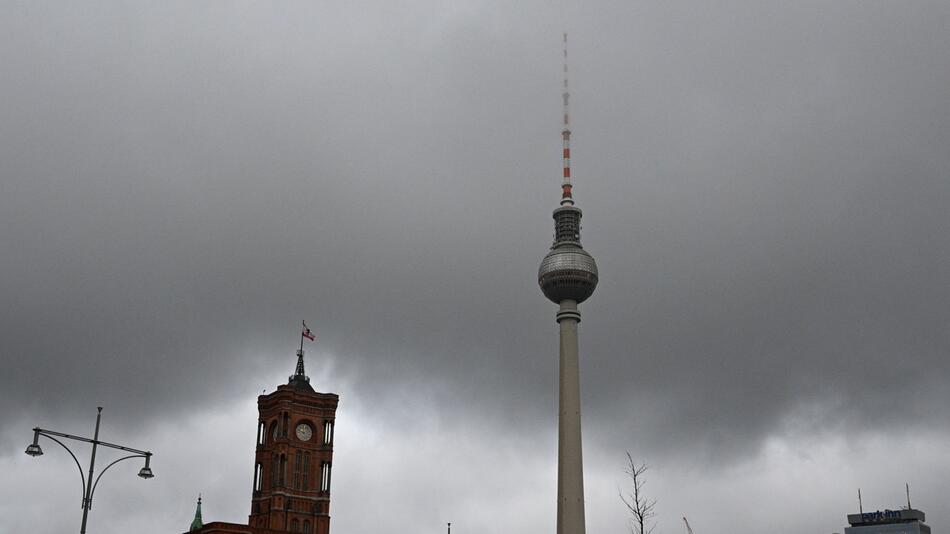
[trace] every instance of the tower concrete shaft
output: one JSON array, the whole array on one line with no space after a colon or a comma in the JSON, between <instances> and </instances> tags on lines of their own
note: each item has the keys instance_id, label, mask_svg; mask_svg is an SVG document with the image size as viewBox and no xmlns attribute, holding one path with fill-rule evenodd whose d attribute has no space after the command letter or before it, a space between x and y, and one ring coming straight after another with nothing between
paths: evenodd
<instances>
[{"instance_id":1,"label":"tower concrete shaft","mask_svg":"<svg viewBox=\"0 0 950 534\"><path fill-rule=\"evenodd\" d=\"M577 326L580 321L576 300L562 300L557 317L560 332L559 363L559 408L557 534L585 534L585 519L580 404L579 364Z\"/></svg>"}]
</instances>

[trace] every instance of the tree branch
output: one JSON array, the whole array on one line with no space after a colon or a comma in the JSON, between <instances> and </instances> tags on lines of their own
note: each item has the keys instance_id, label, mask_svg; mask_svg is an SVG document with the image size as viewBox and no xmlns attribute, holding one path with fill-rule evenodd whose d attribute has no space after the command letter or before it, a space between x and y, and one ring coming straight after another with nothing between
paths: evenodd
<instances>
[{"instance_id":1,"label":"tree branch","mask_svg":"<svg viewBox=\"0 0 950 534\"><path fill-rule=\"evenodd\" d=\"M655 499L651 500L646 497L643 489L646 483L644 474L649 468L644 462L638 465L634 460L629 452L626 452L628 462L625 472L630 479L630 486L626 494L623 490L619 490L619 498L630 514L630 530L632 534L651 534L656 526L650 522L654 516Z\"/></svg>"}]
</instances>

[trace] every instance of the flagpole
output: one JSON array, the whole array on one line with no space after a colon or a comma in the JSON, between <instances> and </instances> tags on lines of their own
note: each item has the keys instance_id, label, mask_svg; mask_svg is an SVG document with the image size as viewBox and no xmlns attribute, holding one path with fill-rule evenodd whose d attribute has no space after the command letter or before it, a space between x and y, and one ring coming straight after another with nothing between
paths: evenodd
<instances>
[{"instance_id":1,"label":"flagpole","mask_svg":"<svg viewBox=\"0 0 950 534\"><path fill-rule=\"evenodd\" d=\"M301 354L303 353L304 335L305 329L306 329L305 325L305 321L302 321L303 329L301 330L300 341L300 348L299 350Z\"/></svg>"}]
</instances>

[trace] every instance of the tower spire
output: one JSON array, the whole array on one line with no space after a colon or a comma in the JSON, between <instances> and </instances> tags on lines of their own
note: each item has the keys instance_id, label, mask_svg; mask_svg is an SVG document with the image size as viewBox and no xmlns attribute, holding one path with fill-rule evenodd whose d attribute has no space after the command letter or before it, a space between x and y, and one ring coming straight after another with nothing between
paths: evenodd
<instances>
[{"instance_id":1,"label":"tower spire","mask_svg":"<svg viewBox=\"0 0 950 534\"><path fill-rule=\"evenodd\" d=\"M309 377L305 375L304 362L304 349L303 351L304 338L313 341L316 337L307 326L304 320L302 322L302 328L300 342L300 347L297 352L297 360L295 373L288 378L288 384L306 390L313 391L309 383Z\"/></svg>"},{"instance_id":2,"label":"tower spire","mask_svg":"<svg viewBox=\"0 0 950 534\"><path fill-rule=\"evenodd\" d=\"M307 378L305 373L303 356L304 352L302 348L297 350L297 356L298 358L295 370L295 374L291 378L291 380L302 377Z\"/></svg>"},{"instance_id":3,"label":"tower spire","mask_svg":"<svg viewBox=\"0 0 950 534\"><path fill-rule=\"evenodd\" d=\"M202 501L201 494L199 494L195 515L193 520L190 526L189 532L200 530L203 526L202 514L201 507Z\"/></svg>"},{"instance_id":4,"label":"tower spire","mask_svg":"<svg viewBox=\"0 0 950 534\"><path fill-rule=\"evenodd\" d=\"M567 39L568 35L565 31L563 34L563 94L563 127L562 131L563 147L563 171L562 194L561 205L573 205L570 158L570 124L569 101L568 62Z\"/></svg>"}]
</instances>

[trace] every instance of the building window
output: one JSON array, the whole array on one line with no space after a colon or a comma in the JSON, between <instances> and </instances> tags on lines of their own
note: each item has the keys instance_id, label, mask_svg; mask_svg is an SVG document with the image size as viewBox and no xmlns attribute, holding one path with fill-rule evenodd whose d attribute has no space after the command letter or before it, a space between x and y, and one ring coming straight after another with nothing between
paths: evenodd
<instances>
[{"instance_id":1,"label":"building window","mask_svg":"<svg viewBox=\"0 0 950 534\"><path fill-rule=\"evenodd\" d=\"M309 489L309 483L310 461L310 453L306 452L303 457L302 478L302 489L306 490Z\"/></svg>"},{"instance_id":2,"label":"building window","mask_svg":"<svg viewBox=\"0 0 950 534\"><path fill-rule=\"evenodd\" d=\"M332 445L333 441L333 430L334 422L331 420L325 420L324 425L324 438L323 445Z\"/></svg>"},{"instance_id":3,"label":"building window","mask_svg":"<svg viewBox=\"0 0 950 534\"><path fill-rule=\"evenodd\" d=\"M295 462L293 476L293 487L298 490L301 489L301 479L302 457L302 451L296 451L295 458Z\"/></svg>"},{"instance_id":4,"label":"building window","mask_svg":"<svg viewBox=\"0 0 950 534\"><path fill-rule=\"evenodd\" d=\"M304 520L303 525L303 532L306 534L311 534L312 530L311 524L309 520Z\"/></svg>"},{"instance_id":5,"label":"building window","mask_svg":"<svg viewBox=\"0 0 950 534\"><path fill-rule=\"evenodd\" d=\"M322 462L321 479L321 491L327 492L331 491L330 490L331 464L328 462Z\"/></svg>"},{"instance_id":6,"label":"building window","mask_svg":"<svg viewBox=\"0 0 950 534\"><path fill-rule=\"evenodd\" d=\"M289 420L289 413L283 413L283 418L281 432L281 436L286 438L288 435L288 429L290 425Z\"/></svg>"},{"instance_id":7,"label":"building window","mask_svg":"<svg viewBox=\"0 0 950 534\"><path fill-rule=\"evenodd\" d=\"M286 484L287 458L283 453L280 457L280 462L278 480L278 485L282 487Z\"/></svg>"},{"instance_id":8,"label":"building window","mask_svg":"<svg viewBox=\"0 0 950 534\"><path fill-rule=\"evenodd\" d=\"M264 421L260 421L258 428L257 445L264 445L266 441L266 429Z\"/></svg>"},{"instance_id":9,"label":"building window","mask_svg":"<svg viewBox=\"0 0 950 534\"><path fill-rule=\"evenodd\" d=\"M299 523L298 519L294 518L291 523L291 527L290 531L293 532L299 532Z\"/></svg>"},{"instance_id":10,"label":"building window","mask_svg":"<svg viewBox=\"0 0 950 534\"><path fill-rule=\"evenodd\" d=\"M275 454L274 453L273 457L271 477L271 486L272 488L277 486L279 481L279 476L280 464L279 455Z\"/></svg>"},{"instance_id":11,"label":"building window","mask_svg":"<svg viewBox=\"0 0 950 534\"><path fill-rule=\"evenodd\" d=\"M256 465L255 471L254 490L259 492L262 488L262 484L263 474L262 464L258 463Z\"/></svg>"}]
</instances>

